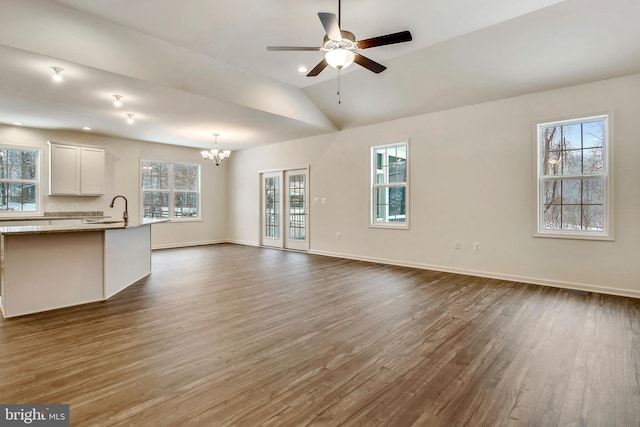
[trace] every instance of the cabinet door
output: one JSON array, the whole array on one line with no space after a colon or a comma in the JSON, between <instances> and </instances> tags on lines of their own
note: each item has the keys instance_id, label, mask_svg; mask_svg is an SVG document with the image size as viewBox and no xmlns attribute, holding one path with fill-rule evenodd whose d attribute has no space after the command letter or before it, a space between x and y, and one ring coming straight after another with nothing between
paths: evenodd
<instances>
[{"instance_id":1,"label":"cabinet door","mask_svg":"<svg viewBox=\"0 0 640 427\"><path fill-rule=\"evenodd\" d=\"M104 194L104 182L105 160L105 150L101 148L94 148L80 147L80 194L85 195L100 195Z\"/></svg>"},{"instance_id":2,"label":"cabinet door","mask_svg":"<svg viewBox=\"0 0 640 427\"><path fill-rule=\"evenodd\" d=\"M78 195L80 188L80 181L78 165L79 159L77 147L72 146L56 145L52 144L50 154L50 195Z\"/></svg>"}]
</instances>

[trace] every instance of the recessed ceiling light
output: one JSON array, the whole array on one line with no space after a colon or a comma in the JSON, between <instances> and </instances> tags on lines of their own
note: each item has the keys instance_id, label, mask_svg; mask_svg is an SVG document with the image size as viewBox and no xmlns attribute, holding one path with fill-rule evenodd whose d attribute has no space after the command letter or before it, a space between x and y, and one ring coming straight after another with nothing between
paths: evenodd
<instances>
[{"instance_id":1,"label":"recessed ceiling light","mask_svg":"<svg viewBox=\"0 0 640 427\"><path fill-rule=\"evenodd\" d=\"M55 82L59 82L62 81L62 77L61 72L65 70L59 67L51 67L51 68L54 72L52 78Z\"/></svg>"},{"instance_id":2,"label":"recessed ceiling light","mask_svg":"<svg viewBox=\"0 0 640 427\"><path fill-rule=\"evenodd\" d=\"M299 66L298 68L298 72L303 73L305 73L309 70L304 66Z\"/></svg>"},{"instance_id":3,"label":"recessed ceiling light","mask_svg":"<svg viewBox=\"0 0 640 427\"><path fill-rule=\"evenodd\" d=\"M134 114L130 113L128 113L125 115L129 118L127 118L127 123L129 124L133 124L134 122L134 118L133 120Z\"/></svg>"},{"instance_id":4,"label":"recessed ceiling light","mask_svg":"<svg viewBox=\"0 0 640 427\"><path fill-rule=\"evenodd\" d=\"M23 123L19 122L13 122L12 124L16 126L23 126Z\"/></svg>"},{"instance_id":5,"label":"recessed ceiling light","mask_svg":"<svg viewBox=\"0 0 640 427\"><path fill-rule=\"evenodd\" d=\"M122 95L113 95L114 99L115 97L114 106L117 107L121 107L122 105L122 100L121 102Z\"/></svg>"},{"instance_id":6,"label":"recessed ceiling light","mask_svg":"<svg viewBox=\"0 0 640 427\"><path fill-rule=\"evenodd\" d=\"M92 128L87 126L81 128L84 129L82 130L88 131L92 130Z\"/></svg>"}]
</instances>

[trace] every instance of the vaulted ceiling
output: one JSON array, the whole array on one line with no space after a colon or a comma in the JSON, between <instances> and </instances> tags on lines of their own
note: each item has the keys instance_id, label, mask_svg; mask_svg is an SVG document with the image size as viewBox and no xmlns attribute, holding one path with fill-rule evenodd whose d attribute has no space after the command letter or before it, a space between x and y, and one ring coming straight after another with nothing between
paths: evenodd
<instances>
[{"instance_id":1,"label":"vaulted ceiling","mask_svg":"<svg viewBox=\"0 0 640 427\"><path fill-rule=\"evenodd\" d=\"M355 64L339 73L329 67L313 79L297 71L299 65L312 69L322 58L322 52L267 52L266 45L321 46L324 33L317 12L337 13L338 0L1 0L0 9L0 123L12 125L16 121L35 128L77 130L88 125L97 134L210 149L214 132L220 133L220 145L233 150L296 139L348 128L513 96L640 72L640 0L430 0L342 0L341 26L361 39L407 30L414 36L411 42L368 49L362 53L389 68L378 75ZM63 82L53 84L51 67L63 68ZM124 106L116 109L112 104L114 94L122 95ZM135 125L126 124L126 113L134 114ZM339 83L341 104L336 94Z\"/></svg>"}]
</instances>

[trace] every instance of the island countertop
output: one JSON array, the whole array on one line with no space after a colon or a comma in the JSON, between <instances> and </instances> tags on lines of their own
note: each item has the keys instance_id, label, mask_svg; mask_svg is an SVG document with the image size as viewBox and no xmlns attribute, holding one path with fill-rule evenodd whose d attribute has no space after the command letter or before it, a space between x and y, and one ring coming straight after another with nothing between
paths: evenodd
<instances>
[{"instance_id":1,"label":"island countertop","mask_svg":"<svg viewBox=\"0 0 640 427\"><path fill-rule=\"evenodd\" d=\"M142 223L138 222L130 223L125 227L124 221L112 222L104 222L84 223L60 225L34 225L12 226L0 227L0 234L7 235L30 234L57 233L82 232L99 231L119 229L128 229L156 223L168 222L168 219L144 219Z\"/></svg>"},{"instance_id":2,"label":"island countertop","mask_svg":"<svg viewBox=\"0 0 640 427\"><path fill-rule=\"evenodd\" d=\"M27 225L0 227L0 308L4 317L12 317L109 299L114 295L151 273L151 225L168 219L152 219L133 222L126 226L123 221L102 219L102 223L81 223L53 225Z\"/></svg>"}]
</instances>

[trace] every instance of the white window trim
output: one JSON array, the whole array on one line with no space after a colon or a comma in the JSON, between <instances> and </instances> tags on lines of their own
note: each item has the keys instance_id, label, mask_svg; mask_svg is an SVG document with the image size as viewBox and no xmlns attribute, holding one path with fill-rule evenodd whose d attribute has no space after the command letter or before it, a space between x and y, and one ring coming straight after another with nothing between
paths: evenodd
<instances>
[{"instance_id":1,"label":"white window trim","mask_svg":"<svg viewBox=\"0 0 640 427\"><path fill-rule=\"evenodd\" d=\"M534 159L534 166L536 186L535 199L536 219L534 237L568 239L603 241L614 241L613 206L613 164L612 160L613 144L613 132L612 128L613 116L612 112L601 113L587 114L577 117L566 119L542 121L534 123L535 150ZM543 167L541 160L542 148L541 128L551 126L559 126L586 122L595 119L605 119L605 141L603 149L605 171L603 175L605 194L604 204L605 226L603 231L594 231L582 230L578 231L564 230L544 230L543 225L544 218L542 209ZM569 179L584 176L582 175L566 175L555 179Z\"/></svg>"},{"instance_id":2,"label":"white window trim","mask_svg":"<svg viewBox=\"0 0 640 427\"><path fill-rule=\"evenodd\" d=\"M140 210L139 214L141 223L144 219L144 191L165 192L169 194L168 200L169 208L169 222L202 222L202 206L201 165L196 163L177 162L147 159L140 159L139 166ZM180 165L196 166L198 169L198 217L176 217L174 213L174 205L175 201L173 185L173 168L175 164ZM143 187L143 171L142 166L143 162L147 162L162 163L171 165L169 177L169 190L164 190L157 189L151 190L145 190ZM185 191L181 190L178 192L189 192L196 193L193 191Z\"/></svg>"},{"instance_id":3,"label":"white window trim","mask_svg":"<svg viewBox=\"0 0 640 427\"><path fill-rule=\"evenodd\" d=\"M42 190L43 183L41 177L43 157L43 148L34 146L25 146L9 144L4 144L0 143L0 147L10 149L34 151L38 151L38 161L36 167L36 172L37 192L36 197L37 203L36 210L32 212L14 211L0 211L0 218L13 218L36 217L44 216L44 193Z\"/></svg>"},{"instance_id":4,"label":"white window trim","mask_svg":"<svg viewBox=\"0 0 640 427\"><path fill-rule=\"evenodd\" d=\"M410 192L409 188L410 176L410 156L409 139L394 143L377 145L369 147L370 158L369 165L370 173L369 224L369 228L392 229L409 230L410 208ZM406 146L406 172L407 178L405 184L392 183L384 185L387 187L405 187L405 223L389 223L391 222L381 223L375 221L375 204L376 174L377 172L375 168L376 160L375 150L381 148L390 148L400 146Z\"/></svg>"}]
</instances>

